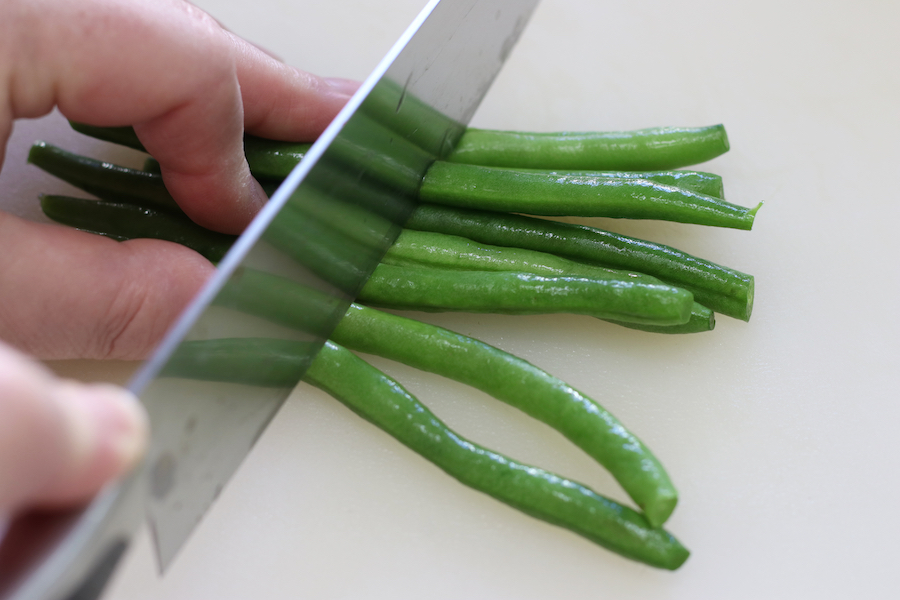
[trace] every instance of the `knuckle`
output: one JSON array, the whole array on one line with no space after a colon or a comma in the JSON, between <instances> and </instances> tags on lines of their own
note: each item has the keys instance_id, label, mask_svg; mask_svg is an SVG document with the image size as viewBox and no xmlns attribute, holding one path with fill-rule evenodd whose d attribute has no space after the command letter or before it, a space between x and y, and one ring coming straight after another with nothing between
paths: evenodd
<instances>
[{"instance_id":1,"label":"knuckle","mask_svg":"<svg viewBox=\"0 0 900 600\"><path fill-rule=\"evenodd\" d=\"M92 357L102 359L125 359L136 358L134 351L136 332L140 330L140 326L134 326L139 322L146 303L146 294L130 281L119 287L110 300L95 331L90 345Z\"/></svg>"}]
</instances>

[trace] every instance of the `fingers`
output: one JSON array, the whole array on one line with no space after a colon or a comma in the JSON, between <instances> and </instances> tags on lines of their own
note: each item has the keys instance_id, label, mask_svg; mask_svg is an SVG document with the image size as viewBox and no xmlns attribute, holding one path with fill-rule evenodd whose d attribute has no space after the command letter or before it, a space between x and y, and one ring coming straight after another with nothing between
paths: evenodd
<instances>
[{"instance_id":1,"label":"fingers","mask_svg":"<svg viewBox=\"0 0 900 600\"><path fill-rule=\"evenodd\" d=\"M12 74L0 73L0 89L9 81L10 115L1 119L46 115L56 104L67 118L102 126L133 125L144 146L159 160L166 186L188 215L201 225L229 233L240 233L267 199L250 172L243 155L243 126L256 135L310 142L326 127L352 94L354 83L320 78L292 68L223 29L210 15L181 0L82 0L74 3L51 0L11 0L17 10L4 11L0 24L0 52L13 54Z\"/></svg>"},{"instance_id":2,"label":"fingers","mask_svg":"<svg viewBox=\"0 0 900 600\"><path fill-rule=\"evenodd\" d=\"M239 234L267 201L267 196L251 174L243 152L243 111L238 80L234 71L225 71L215 78L206 72L207 81L202 89L175 107L156 117L135 125L135 130L148 152L159 161L162 176L168 190L192 220L205 227L228 233Z\"/></svg>"},{"instance_id":3,"label":"fingers","mask_svg":"<svg viewBox=\"0 0 900 600\"><path fill-rule=\"evenodd\" d=\"M171 324L214 272L214 266L194 251L176 244L154 240L136 240L119 243L103 237L53 225L38 224L0 213L0 279L3 283L3 301L0 305L0 338L29 353L44 359L93 358L142 359L155 347Z\"/></svg>"},{"instance_id":4,"label":"fingers","mask_svg":"<svg viewBox=\"0 0 900 600\"><path fill-rule=\"evenodd\" d=\"M128 392L110 385L85 385L57 379L40 366L0 343L0 514L9 514L26 505L50 507L79 502L95 494L106 481L123 473L133 466L143 453L147 436L146 416L137 400Z\"/></svg>"},{"instance_id":5,"label":"fingers","mask_svg":"<svg viewBox=\"0 0 900 600\"><path fill-rule=\"evenodd\" d=\"M260 136L274 139L294 141L314 141L329 124L359 87L359 83L351 80L322 78L293 68L277 60L262 50L229 33L234 49L244 108L244 120L247 131Z\"/></svg>"}]
</instances>

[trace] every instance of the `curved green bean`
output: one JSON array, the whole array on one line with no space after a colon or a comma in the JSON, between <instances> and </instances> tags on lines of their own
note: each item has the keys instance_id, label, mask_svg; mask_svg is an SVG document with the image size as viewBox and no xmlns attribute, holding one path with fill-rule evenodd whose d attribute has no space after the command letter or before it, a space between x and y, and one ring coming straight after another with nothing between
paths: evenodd
<instances>
[{"instance_id":1,"label":"curved green bean","mask_svg":"<svg viewBox=\"0 0 900 600\"><path fill-rule=\"evenodd\" d=\"M422 370L438 374L481 390L554 428L606 468L641 509L653 525L660 525L669 517L677 501L677 494L661 464L637 437L594 401L560 380L525 361L480 341L439 327L352 303L331 333L332 340L351 349L388 358ZM215 303L311 334L319 334L317 324L334 313L336 302L332 297L282 277L244 268L235 283L225 286Z\"/></svg>"},{"instance_id":2,"label":"curved green bean","mask_svg":"<svg viewBox=\"0 0 900 600\"><path fill-rule=\"evenodd\" d=\"M464 484L489 495L532 516L568 529L626 557L660 568L676 569L688 558L689 552L670 534L659 528L655 528L640 514L599 495L585 486L538 468L522 464L468 441L450 429L398 383L347 350L328 341L305 375L305 380L336 398L357 414L372 423Z\"/></svg>"},{"instance_id":3,"label":"curved green bean","mask_svg":"<svg viewBox=\"0 0 900 600\"><path fill-rule=\"evenodd\" d=\"M729 149L728 139L722 124L707 127L691 128L666 127L617 132L572 132L538 133L488 130L469 128L447 159L453 162L502 167L577 170L616 170L637 171L675 168L701 163L720 155Z\"/></svg>"},{"instance_id":4,"label":"curved green bean","mask_svg":"<svg viewBox=\"0 0 900 600\"><path fill-rule=\"evenodd\" d=\"M482 342L435 326L354 304L346 313L331 336L332 340L351 349L388 358L418 369L438 374L482 390L490 395L519 409L554 428L606 468L641 509L653 527L663 524L675 508L677 493L663 467L646 446L614 417L591 399L557 378L521 359Z\"/></svg>"}]
</instances>

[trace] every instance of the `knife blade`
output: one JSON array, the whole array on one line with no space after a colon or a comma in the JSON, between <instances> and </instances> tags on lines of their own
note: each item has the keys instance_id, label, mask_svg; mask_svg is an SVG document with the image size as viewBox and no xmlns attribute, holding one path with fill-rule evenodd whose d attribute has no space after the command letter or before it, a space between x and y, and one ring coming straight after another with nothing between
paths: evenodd
<instances>
[{"instance_id":1,"label":"knife blade","mask_svg":"<svg viewBox=\"0 0 900 600\"><path fill-rule=\"evenodd\" d=\"M415 203L416 191L430 163L451 152L531 16L537 0L431 0L273 196L219 265L216 275L180 317L152 357L129 384L148 410L153 435L146 459L130 476L108 487L85 508L51 515L29 515L13 523L0 544L0 600L25 598L85 600L99 596L145 514L149 521L160 567L164 571L298 381L396 235ZM305 359L256 386L234 365L232 377L205 378L185 371L178 350L189 341L264 337L304 343ZM249 270L285 277L330 297L329 310L303 330L285 328L245 312L228 302L229 294L247 284Z\"/></svg>"}]
</instances>

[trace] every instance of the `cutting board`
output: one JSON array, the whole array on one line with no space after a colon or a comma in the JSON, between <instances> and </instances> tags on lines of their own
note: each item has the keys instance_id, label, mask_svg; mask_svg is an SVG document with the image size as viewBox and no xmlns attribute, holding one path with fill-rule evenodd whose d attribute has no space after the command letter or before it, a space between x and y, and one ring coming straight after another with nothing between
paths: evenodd
<instances>
[{"instance_id":1,"label":"cutting board","mask_svg":"<svg viewBox=\"0 0 900 600\"><path fill-rule=\"evenodd\" d=\"M700 168L724 175L726 196L739 205L764 204L751 233L654 222L586 221L609 229L658 241L753 274L757 283L755 311L749 324L720 316L715 332L671 338L626 330L582 316L414 315L504 348L550 371L599 401L647 443L666 465L682 497L668 527L694 554L678 572L660 571L622 559L566 531L538 522L461 485L319 391L297 389L167 574L155 573L148 537L142 533L106 596L109 600L291 598L549 598L708 599L895 598L900 518L894 509L900 466L898 382L900 272L895 243L900 204L893 175L900 163L900 76L897 72L899 4L882 2L711 2L544 0L472 123L476 126L518 130L619 130L661 125L726 124L733 149ZM364 78L423 6L423 0L373 3L356 0L321 2L202 0L197 3L234 31L264 46L292 64L323 75ZM557 433L480 392L382 360L374 360L457 430L480 444L581 481L612 498L627 500L610 477ZM3 208L37 219L36 191L64 191L64 186L21 164L29 143L39 138L106 158L134 161L134 156L79 138L55 115L17 125L0 181ZM134 364L74 362L51 366L79 378L125 381Z\"/></svg>"}]
</instances>

